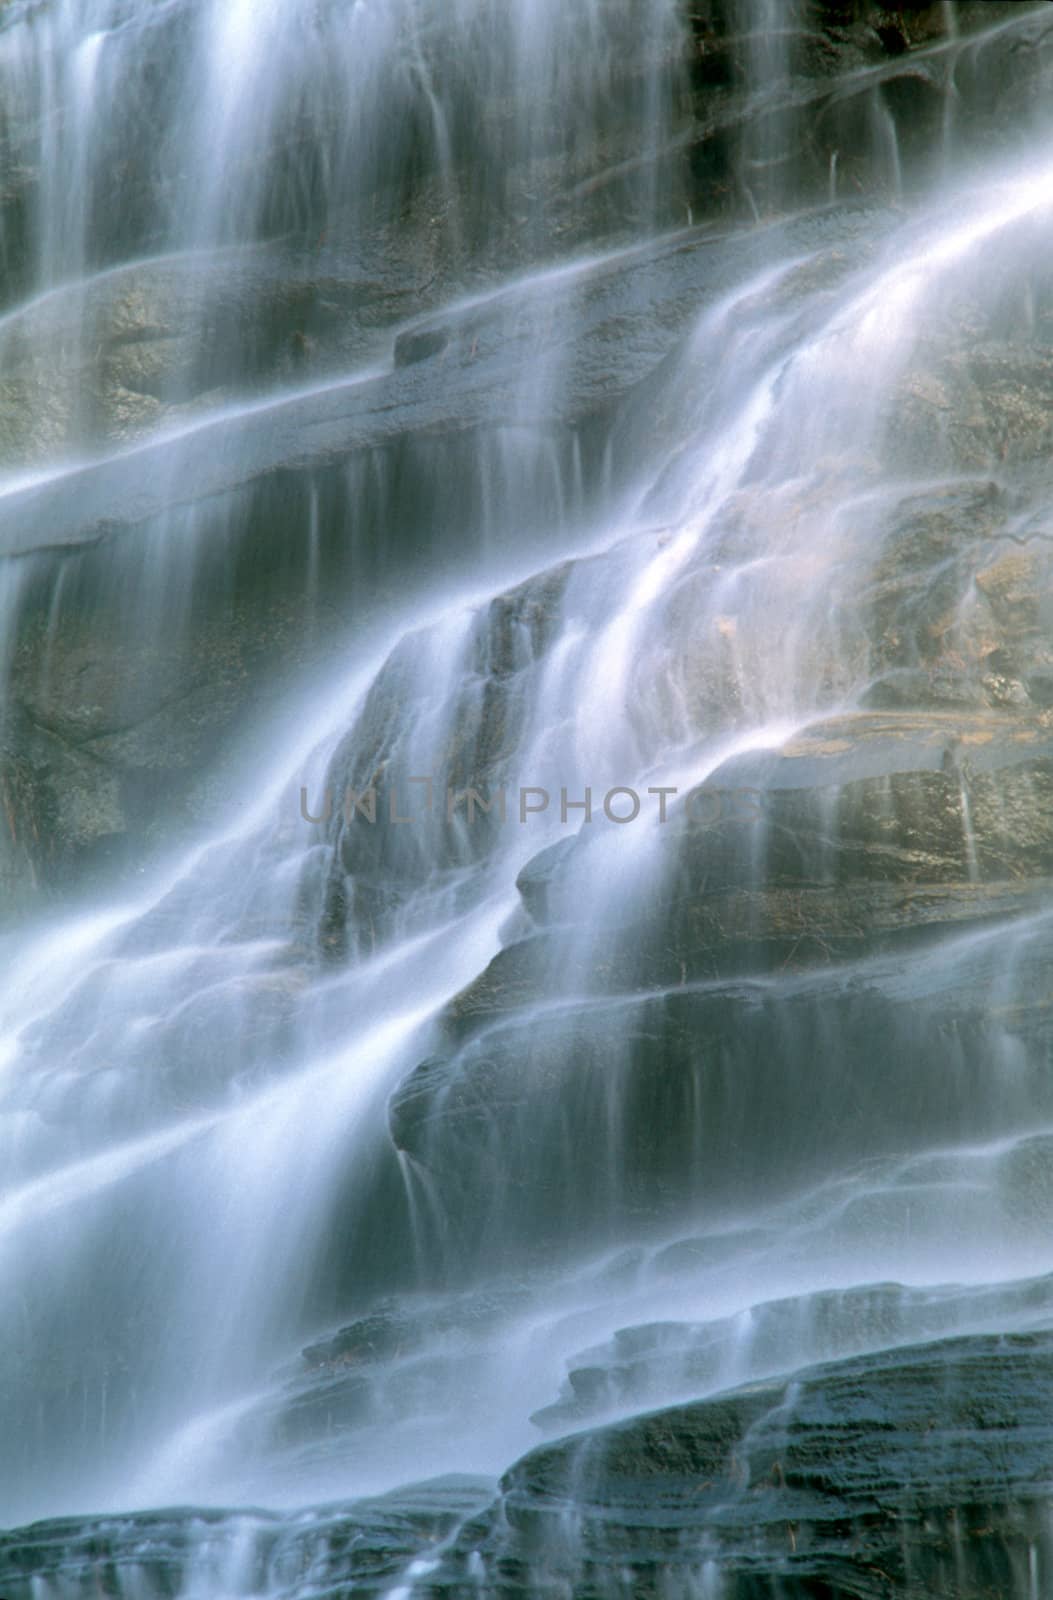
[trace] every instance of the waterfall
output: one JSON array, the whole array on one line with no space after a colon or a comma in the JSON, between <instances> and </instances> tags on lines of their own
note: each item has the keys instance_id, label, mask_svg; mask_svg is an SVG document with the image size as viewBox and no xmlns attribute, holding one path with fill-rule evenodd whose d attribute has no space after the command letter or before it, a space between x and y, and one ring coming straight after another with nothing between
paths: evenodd
<instances>
[{"instance_id":1,"label":"waterfall","mask_svg":"<svg viewBox=\"0 0 1053 1600\"><path fill-rule=\"evenodd\" d=\"M0 557L4 921L0 938L0 1588L9 1599L557 1593L803 1594L849 1559L832 1529L936 1478L943 1497L889 1534L910 1583L1035 1595L1051 1569L1042 1408L1053 1302L1048 967L1053 872L1048 394L1053 359L1051 39L1043 5L931 7L909 22L873 9L615 0L14 0L0 11ZM859 1469L851 1430L876 1415L904 1458ZM837 1458L820 1515L807 1450L827 1425ZM1000 1568L975 1566L972 1515L997 1531ZM938 1472L917 1440L947 1425ZM992 1430L959 1470L962 1429ZM997 1452L1022 1461L995 1491Z\"/></svg>"}]
</instances>

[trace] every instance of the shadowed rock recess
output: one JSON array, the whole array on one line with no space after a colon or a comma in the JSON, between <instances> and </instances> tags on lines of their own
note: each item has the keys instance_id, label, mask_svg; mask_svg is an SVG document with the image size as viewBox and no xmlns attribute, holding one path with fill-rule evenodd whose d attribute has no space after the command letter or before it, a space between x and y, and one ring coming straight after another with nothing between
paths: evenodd
<instances>
[{"instance_id":1,"label":"shadowed rock recess","mask_svg":"<svg viewBox=\"0 0 1053 1600\"><path fill-rule=\"evenodd\" d=\"M5 1600L527 1600L1041 1600L1053 1585L1053 5L741 0L0 0L0 1595Z\"/></svg>"}]
</instances>

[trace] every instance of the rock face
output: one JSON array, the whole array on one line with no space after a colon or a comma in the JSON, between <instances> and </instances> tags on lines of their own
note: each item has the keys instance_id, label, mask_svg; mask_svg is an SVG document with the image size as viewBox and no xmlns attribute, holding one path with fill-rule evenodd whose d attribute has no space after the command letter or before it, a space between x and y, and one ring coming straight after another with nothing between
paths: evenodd
<instances>
[{"instance_id":1,"label":"rock face","mask_svg":"<svg viewBox=\"0 0 1053 1600\"><path fill-rule=\"evenodd\" d=\"M4 734L12 817L2 870L12 908L26 909L77 887L80 861L145 858L154 834L211 814L197 798L216 788L215 753L267 693L265 658L277 677L325 658L316 649L322 585L343 622L389 596L400 561L427 573L437 524L456 528L436 566L490 544L523 484L505 481L508 437L536 442L520 474L533 485L539 527L553 529L611 489L610 461L627 476L654 439L684 429L674 376L678 346L700 307L776 252L825 235L834 278L866 254L868 232L898 181L924 183L937 138L1005 142L1026 106L1041 107L1051 49L1043 6L958 5L949 40L947 8L810 5L791 5L764 63L768 93L756 94L758 32L735 4L694 7L682 36L627 33L606 97L580 102L574 139L515 138L505 81L478 83L440 35L422 41L449 104L481 102L489 164L481 181L472 118L452 119L445 171L421 154L432 145L407 109L403 145L355 175L356 210L336 205L339 182L317 179L331 126L298 127L297 146L262 149L256 243L227 250L223 271L151 254L163 232L155 185L158 68L180 44L183 7L157 16L122 91L124 145L141 153L95 192L99 257L75 295L58 286L0 324L0 458L22 465L86 450L99 456L2 499L0 550L36 553L33 580L15 611L15 709ZM972 641L982 656L959 683L936 634L948 576L937 549L989 518L981 491L949 490L917 499L871 599L883 622L874 704L1049 702L1045 544L1001 502L993 509L1019 543L988 556L975 590L997 625ZM1040 459L1046 448L1050 289L1005 260L994 306L949 302L931 327L896 408L905 451L926 460L949 440L968 471ZM71 588L114 586L107 545L121 535L171 548L193 531L188 610L207 611L214 574L195 552L221 543L240 592L226 641L152 638L120 664L123 680L142 680L141 706L110 692L76 710L73 738L38 715L42 625L53 681L76 707L85 619ZM31 104L11 101L0 131L3 291L15 303L39 243L43 137ZM605 242L615 254L571 283L562 302L523 287L492 296L498 276L549 258L555 240L562 251ZM664 143L639 153L648 72L681 52L677 96ZM517 387L525 361L556 360L562 375L539 416L523 415ZM699 715L733 714L737 690L720 661L698 660ZM617 255L639 229L644 207L652 227L698 225L676 239ZM786 210L833 194L841 210L777 230ZM722 241L715 227L759 216L777 232ZM462 289L467 258L480 284L479 299L440 311ZM278 201L298 168L309 174L290 213ZM194 659L222 688L202 703ZM930 569L912 575L919 540L934 552ZM259 691L233 692L248 660ZM145 440L158 427L181 435L178 443ZM925 638L903 624L921 606ZM282 403L253 409L280 384ZM155 607L165 575L140 600Z\"/></svg>"},{"instance_id":2,"label":"rock face","mask_svg":"<svg viewBox=\"0 0 1053 1600\"><path fill-rule=\"evenodd\" d=\"M428 1059L400 1086L391 1103L392 1138L421 1171L445 1227L436 1237L435 1271L455 1272L480 1259L508 1260L512 1251L558 1253L585 1237L607 1242L651 1233L690 1209L719 1217L784 1195L816 1172L961 1139L978 1139L1015 1125L1014 1096L1046 1104L1050 1021L1039 968L1028 967L1004 1014L992 1019L983 998L1000 976L993 949L986 964L969 964L942 996L926 997L924 985L941 979L939 961L871 967L844 997L839 975L772 986L744 981L644 991L623 999L569 1004L560 1029L528 1010L500 1019L452 1054ZM493 1198L484 1216L472 1202L482 1184ZM562 1154L567 1126L590 1130ZM1012 1094L999 1063L1014 1059ZM823 1107L840 1107L834 1126L824 1124Z\"/></svg>"},{"instance_id":3,"label":"rock face","mask_svg":"<svg viewBox=\"0 0 1053 1600\"><path fill-rule=\"evenodd\" d=\"M389 1592L414 1558L413 1592L420 1596L669 1593L671 1587L728 1600L813 1600L817 1594L840 1600L979 1600L1041 1591L1053 1559L1048 1530L1053 1448L1053 1351L1048 1333L939 1341L813 1368L808 1373L657 1412L540 1447L510 1468L490 1508L483 1482L440 1483L353 1505L284 1518L260 1512L183 1511L45 1523L0 1538L0 1578L13 1600L40 1593L77 1596L100 1584L117 1597L168 1595L189 1584L247 1584L278 1599L302 1593L306 1580L332 1597Z\"/></svg>"},{"instance_id":4,"label":"rock face","mask_svg":"<svg viewBox=\"0 0 1053 1600\"><path fill-rule=\"evenodd\" d=\"M1044 911L1053 877L1049 823L1052 737L1042 717L1022 721L989 713L867 713L814 725L775 753L736 759L680 803L659 835L651 884L621 902L621 920L590 928L576 872L598 846L579 837L555 847L525 869L519 882L535 931L507 947L447 1010L441 1048L402 1084L391 1101L391 1136L426 1176L465 1251L552 1242L568 1232L644 1230L688 1206L730 1206L779 1192L825 1165L1010 1127L1015 1118L997 1062L1013 1055L1027 1104L1045 1103L1051 1017L1041 938L1003 983L1002 945L1006 923ZM565 1162L560 1128L591 1129ZM482 1184L495 1198L483 1215L473 1200ZM834 1126L820 1110L834 1101L844 1106Z\"/></svg>"},{"instance_id":5,"label":"rock face","mask_svg":"<svg viewBox=\"0 0 1053 1600\"><path fill-rule=\"evenodd\" d=\"M273 701L283 676L289 686L332 659L337 614L309 606L305 597L245 591L196 612L190 627L146 614L129 626L111 600L93 604L82 595L68 604L58 639L48 613L27 614L9 668L0 771L6 794L8 914L18 916L85 890L105 876L132 872L154 853L171 847L208 819L215 824L236 814L235 766L254 718Z\"/></svg>"},{"instance_id":6,"label":"rock face","mask_svg":"<svg viewBox=\"0 0 1053 1600\"><path fill-rule=\"evenodd\" d=\"M559 1401L539 1411L533 1419L548 1435L560 1434L633 1412L656 1410L685 1395L710 1394L741 1386L743 1356L754 1379L782 1377L790 1351L802 1367L946 1337L950 1333L996 1331L1010 1316L1037 1326L1045 1320L1053 1297L1053 1281L1045 1276L1004 1287L918 1289L895 1283L870 1284L766 1302L730 1317L698 1324L669 1320L620 1328L609 1341L584 1350L571 1362ZM679 1241L655 1265L675 1274L713 1250L714 1241Z\"/></svg>"},{"instance_id":7,"label":"rock face","mask_svg":"<svg viewBox=\"0 0 1053 1600\"><path fill-rule=\"evenodd\" d=\"M292 1600L308 1581L328 1596L385 1595L414 1559L451 1533L474 1506L485 1503L486 1485L467 1479L409 1489L371 1501L285 1517L260 1511L174 1510L132 1516L47 1522L0 1537L0 1579L10 1600L26 1600L42 1591L64 1599L102 1591L121 1600L161 1600L195 1584L214 1594L246 1585L277 1600Z\"/></svg>"},{"instance_id":8,"label":"rock face","mask_svg":"<svg viewBox=\"0 0 1053 1600\"><path fill-rule=\"evenodd\" d=\"M498 1595L699 1593L727 1600L799 1600L820 1595L835 1600L874 1600L890 1596L975 1600L1040 1591L1053 1559L1048 1532L1053 1440L1049 1426L1053 1355L1048 1334L937 1343L814 1369L799 1378L661 1412L539 1449L519 1462L502 1480L500 1500L488 1516L466 1524L426 1595Z\"/></svg>"},{"instance_id":9,"label":"rock face","mask_svg":"<svg viewBox=\"0 0 1053 1600\"><path fill-rule=\"evenodd\" d=\"M103 238L74 297L61 282L19 309L32 277L47 125L0 114L0 465L48 469L0 493L4 657L0 757L0 882L6 915L19 920L116 881L232 814L240 753L286 693L344 682L359 636L416 585L465 586L480 555L510 574L487 600L427 617L390 650L331 749L318 822L288 812L298 846L252 867L280 879L272 922L242 903L216 945L263 943L259 966L222 982L210 947L168 1011L109 1047L101 1084L66 1069L40 1140L68 1131L95 1095L114 1139L246 1096L350 1037L342 979L414 938L459 940L465 908L502 901L410 1055L377 1089L376 1146L332 1182L328 1233L300 1274L291 1364L255 1404L262 1456L354 1447L471 1389L474 1367L585 1248L680 1261L742 1238L748 1207L781 1208L829 1173L865 1178L856 1229L944 1185L968 1226L971 1171L949 1182L941 1152L986 1144L1008 1222L1045 1218L1051 1193L1053 794L1052 276L1041 217L925 299L886 259L888 232L917 267L907 206L955 159L1020 150L1050 101L1053 27L1047 6L822 4L790 0L764 29L747 0L700 0L652 39L648 5L626 4L600 90L517 133L510 76L475 83L454 23L420 37L384 89L406 116L396 147L364 156L353 207L334 207L325 162L341 100L243 161L249 243L211 242L200 275L158 252L165 239L151 108L188 7L162 6L116 142L143 147L92 196ZM663 1407L530 1452L493 1488L450 1484L299 1516L180 1512L48 1523L0 1538L0 1590L8 1598L259 1593L751 1600L1034 1600L1053 1586L1050 1282L1033 1278L1002 1293L881 1283L811 1292L797 1375L785 1376L798 1300L752 1306L755 1386L740 1388L741 1323L721 1310L576 1334L567 1382L534 1417L548 1432ZM634 773L676 758L687 777L624 871L591 824L515 852L500 814L469 826L439 805L420 828L364 819L357 799L413 773L488 795L533 781L544 728L554 763L591 734L578 695L596 720L615 701ZM130 1285L14 1415L69 1439L96 1396L105 1446L139 1418L108 1412L109 1385L145 1368L168 1303ZM576 650L644 613L641 553L667 552L674 578L630 671L575 679ZM852 355L813 434L765 434L762 401L793 407L810 368L840 340ZM858 332L874 282L891 285L887 351L872 343L874 414L857 427ZM195 883L179 885L121 938L162 954ZM28 1042L81 1065L77 986ZM140 1236L134 1194L121 1231L101 1226L71 1285ZM674 87L667 122L642 140L656 59ZM632 530L600 552L566 559L589 522ZM114 1091L123 1048L143 1068L141 1098ZM10 1369L35 1338L28 1302ZM949 214L940 249L969 254ZM691 554L677 536L713 516ZM424 103L451 111L437 140ZM1033 1331L999 1336L1008 1314Z\"/></svg>"}]
</instances>

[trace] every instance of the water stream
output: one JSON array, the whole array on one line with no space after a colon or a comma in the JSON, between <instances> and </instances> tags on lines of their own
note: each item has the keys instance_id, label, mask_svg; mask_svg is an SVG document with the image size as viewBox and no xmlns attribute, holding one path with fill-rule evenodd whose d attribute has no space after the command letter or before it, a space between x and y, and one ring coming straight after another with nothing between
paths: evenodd
<instances>
[{"instance_id":1,"label":"water stream","mask_svg":"<svg viewBox=\"0 0 1053 1600\"><path fill-rule=\"evenodd\" d=\"M861 112L877 190L851 200L852 158L840 135L803 204L779 154L800 115L789 48L769 2L733 7L757 95L778 103L746 143L739 213L695 229L672 177L686 21L674 3L320 0L13 0L0 19L2 161L41 179L2 223L0 578L7 635L40 616L39 705L68 685L67 638L83 616L160 675L203 616L232 617L246 565L280 562L304 635L324 625L330 644L257 703L228 752L210 822L162 830L136 868L91 879L4 934L0 994L0 1525L55 1519L62 1562L9 1596L90 1594L90 1537L106 1543L110 1588L128 1599L337 1594L349 1518L387 1528L393 1563L365 1593L426 1594L435 1558L397 1539L418 1524L440 1545L538 1440L825 1361L951 1335L1047 1328L1053 1313L1053 1101L1045 1036L1029 1021L1053 927L1049 896L949 922L920 947L856 947L813 965L802 921L765 963L699 964L657 934L679 891L687 795L716 796L694 857L698 903L741 887L745 941L764 892L797 893L778 846L795 795L820 794L808 891L835 883L853 783L888 781L874 836L892 841L902 772L948 780L963 896L1022 876L990 866L988 785L1009 733L977 737L971 709L900 708L876 695L925 661L897 638L939 617L949 653L994 648L974 578L1047 514L1049 474L985 459L908 411L962 320L1050 338L1053 133L1040 118L977 160L942 112L940 176L908 193L892 99ZM590 318L661 325L647 285L693 272L684 330L653 339L653 387L568 422L587 365ZM1009 507L980 526L976 562L936 542L918 590L893 586L943 507ZM588 184L589 140L600 142L618 197L575 224L553 202L552 170ZM921 58L985 73L982 42L949 26ZM125 737L155 680L131 666L107 737ZM426 430L464 385L465 427L430 456ZM413 427L423 417L419 455L385 457L377 430ZM452 327L454 343L405 362L395 342ZM354 318L391 258L383 316ZM303 308L317 279L331 336ZM1024 5L983 35L1031 24ZM410 270L390 255L404 226Z\"/></svg>"}]
</instances>

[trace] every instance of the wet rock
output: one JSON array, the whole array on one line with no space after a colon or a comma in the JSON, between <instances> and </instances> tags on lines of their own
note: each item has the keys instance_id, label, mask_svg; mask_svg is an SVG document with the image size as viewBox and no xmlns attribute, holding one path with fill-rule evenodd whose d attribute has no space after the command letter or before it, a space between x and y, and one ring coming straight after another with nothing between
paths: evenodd
<instances>
[{"instance_id":1,"label":"wet rock","mask_svg":"<svg viewBox=\"0 0 1053 1600\"><path fill-rule=\"evenodd\" d=\"M513 1282L499 1280L461 1294L407 1292L400 1298L385 1295L352 1322L303 1349L302 1364L273 1396L262 1403L252 1423L255 1439L267 1438L267 1448L297 1453L301 1471L308 1454L330 1459L334 1451L368 1452L392 1425L449 1409L452 1396L477 1394L480 1364L495 1360L511 1318L531 1304L536 1284L522 1277ZM386 1220L388 1242L393 1235L390 1212ZM359 1276L352 1292L361 1296L362 1282Z\"/></svg>"},{"instance_id":2,"label":"wet rock","mask_svg":"<svg viewBox=\"0 0 1053 1600\"><path fill-rule=\"evenodd\" d=\"M784 1383L755 1386L700 1403L662 1411L533 1451L505 1475L495 1508L466 1526L425 1592L434 1597L460 1593L470 1571L475 1592L500 1597L548 1592L608 1593L627 1581L638 1595L706 1585L732 1600L829 1595L849 1600L929 1600L933 1594L967 1600L1026 1592L1053 1559L1048 1533L1053 1440L1049 1420L1053 1388L1053 1353L1048 1333L954 1340L813 1368Z\"/></svg>"},{"instance_id":3,"label":"wet rock","mask_svg":"<svg viewBox=\"0 0 1053 1600\"><path fill-rule=\"evenodd\" d=\"M704 1323L660 1322L622 1328L606 1343L583 1352L571 1361L560 1401L535 1414L532 1420L547 1434L566 1433L588 1422L674 1403L686 1395L715 1392L748 1378L766 1379L785 1370L789 1351L802 1366L947 1336L960 1332L998 1331L1010 1319L1037 1322L1046 1316L1053 1301L1053 1279L1043 1277L997 1288L917 1288L891 1283L822 1291L759 1304L736 1316ZM689 1252L686 1243L666 1253L664 1264L669 1268L679 1248L681 1269L696 1269L714 1255L710 1241L700 1241L697 1251Z\"/></svg>"},{"instance_id":4,"label":"wet rock","mask_svg":"<svg viewBox=\"0 0 1053 1600\"><path fill-rule=\"evenodd\" d=\"M912 466L947 456L964 472L983 472L1007 462L1016 465L1047 459L1051 435L1049 400L1053 387L1053 361L1048 328L1044 328L1041 343L1016 336L994 341L973 307L961 309L957 338L927 350L923 343L922 358L901 386L891 427L901 460ZM1049 290L1036 288L1039 299Z\"/></svg>"},{"instance_id":5,"label":"wet rock","mask_svg":"<svg viewBox=\"0 0 1053 1600\"><path fill-rule=\"evenodd\" d=\"M200 263L197 270L163 261L131 263L30 303L0 325L4 375L0 390L0 458L17 465L126 444L165 423L185 425L200 410L240 391L279 381L307 383L311 374L345 370L381 353L377 328L419 306L420 262L407 282L404 260L392 259L384 302L365 277L357 254L334 264L329 253L298 258L288 247L262 246L226 252L220 283Z\"/></svg>"},{"instance_id":6,"label":"wet rock","mask_svg":"<svg viewBox=\"0 0 1053 1600\"><path fill-rule=\"evenodd\" d=\"M375 1499L285 1515L256 1510L178 1509L121 1516L54 1520L0 1535L0 1582L9 1600L28 1600L42 1591L80 1596L98 1594L161 1600L195 1585L213 1593L246 1584L279 1600L295 1600L307 1584L332 1597L349 1593L384 1596L414 1559L432 1550L487 1498L486 1481L453 1478L411 1487Z\"/></svg>"},{"instance_id":7,"label":"wet rock","mask_svg":"<svg viewBox=\"0 0 1053 1600\"><path fill-rule=\"evenodd\" d=\"M902 668L878 677L861 698L862 705L869 710L890 710L945 707L954 709L983 707L987 701L983 684L978 684L963 674L938 667L931 670Z\"/></svg>"},{"instance_id":8,"label":"wet rock","mask_svg":"<svg viewBox=\"0 0 1053 1600\"><path fill-rule=\"evenodd\" d=\"M344 369L346 383L303 385L305 392L269 407L264 403L184 431L179 442L153 441L132 456L116 454L5 498L0 525L0 547L5 553L90 544L123 528L142 528L154 516L272 479L274 474L337 465L372 449L417 444L423 451L431 440L492 433L496 425L517 420L516 397L524 363L579 347L579 358L566 363L569 381L555 396L543 420L524 420L546 437L559 425L572 428L618 404L669 350L697 310L699 285L691 256L711 257L710 242L701 240L687 253L680 241L584 270L561 304L525 290L500 297L479 332L459 341L456 359L413 362L366 381ZM235 451L225 445L233 428L239 443ZM185 413L178 420L193 422L197 413Z\"/></svg>"},{"instance_id":9,"label":"wet rock","mask_svg":"<svg viewBox=\"0 0 1053 1600\"><path fill-rule=\"evenodd\" d=\"M943 950L762 982L676 982L668 989L598 990L577 1002L531 1006L475 1022L469 1037L420 1065L397 1089L388 1107L392 1139L421 1175L438 1220L435 1248L453 1272L464 1262L580 1248L580 1240L625 1241L693 1208L718 1217L784 1194L816 1171L839 1170L860 1160L990 1134L1015 1116L997 1063L1013 1060L1014 1083L1027 1103L1046 1103L1051 1016L1048 984L1041 978L1043 941L1021 956L1008 987L1001 968L1002 938L997 933L957 952L952 966ZM993 1015L982 998L998 983L1004 998ZM833 1126L820 1112L831 1103L840 1108ZM481 1189L491 1197L483 1213L476 1202Z\"/></svg>"},{"instance_id":10,"label":"wet rock","mask_svg":"<svg viewBox=\"0 0 1053 1600\"><path fill-rule=\"evenodd\" d=\"M329 959L342 959L353 948L374 948L388 938L407 902L441 861L453 897L467 889L456 885L458 871L470 871L487 858L505 829L497 797L512 781L532 689L557 637L561 603L575 564L562 563L490 601L473 616L461 659L462 686L451 707L444 704L445 678L436 696L436 681L426 662L427 639L412 634L395 648L372 686L357 722L334 752L325 781L332 808L323 829L329 856L319 934L321 948ZM472 823L467 823L468 798L450 805L450 799L472 791Z\"/></svg>"},{"instance_id":11,"label":"wet rock","mask_svg":"<svg viewBox=\"0 0 1053 1600\"><path fill-rule=\"evenodd\" d=\"M1053 876L1053 826L1049 804L1053 779L1053 730L1037 719L1011 722L980 716L910 713L869 714L817 723L772 755L739 758L716 772L688 802L687 839L699 841L699 884L717 891L762 882L775 886L860 882L989 882ZM751 819L741 820L744 796L750 800Z\"/></svg>"},{"instance_id":12,"label":"wet rock","mask_svg":"<svg viewBox=\"0 0 1053 1600\"><path fill-rule=\"evenodd\" d=\"M685 70L693 92L688 133L690 200L697 214L704 210L768 216L793 205L825 200L832 189L840 199L875 193L887 196L925 184L939 174L939 151L948 126L958 142L979 150L1011 140L1021 112L1006 91L1011 81L1023 104L1037 109L1048 92L1053 52L1040 7L965 4L954 7L954 37L948 37L948 10L935 3L914 7L787 3L781 10L778 37L762 40L749 12L733 6L697 6L692 9L693 45ZM753 101L745 91L750 71L764 63L765 93Z\"/></svg>"},{"instance_id":13,"label":"wet rock","mask_svg":"<svg viewBox=\"0 0 1053 1600\"><path fill-rule=\"evenodd\" d=\"M411 365L417 362L427 360L446 351L450 342L450 332L442 327L409 332L398 335L395 341L394 358L396 367Z\"/></svg>"},{"instance_id":14,"label":"wet rock","mask_svg":"<svg viewBox=\"0 0 1053 1600\"><path fill-rule=\"evenodd\" d=\"M574 856L577 849L576 839L569 838L560 841L531 858L518 875L516 885L526 910L533 922L543 925L558 920L560 914L558 896L562 868L566 867Z\"/></svg>"},{"instance_id":15,"label":"wet rock","mask_svg":"<svg viewBox=\"0 0 1053 1600\"><path fill-rule=\"evenodd\" d=\"M53 868L55 852L56 797L49 783L50 770L47 762L35 762L7 748L0 753L0 895L6 915L13 918L24 915L40 903L44 881Z\"/></svg>"},{"instance_id":16,"label":"wet rock","mask_svg":"<svg viewBox=\"0 0 1053 1600\"><path fill-rule=\"evenodd\" d=\"M1026 685L1027 693L1033 703L1045 710L1053 707L1053 671L1039 671L1028 678Z\"/></svg>"},{"instance_id":17,"label":"wet rock","mask_svg":"<svg viewBox=\"0 0 1053 1600\"><path fill-rule=\"evenodd\" d=\"M1026 686L1030 673L1047 669L1053 551L1035 521L1045 494L1042 476L1033 483L1024 475L1013 492L994 483L909 494L897 505L882 532L880 555L859 594L870 662L877 672L862 702L873 709L914 706L917 710L987 705L996 710L1026 709L1029 699Z\"/></svg>"},{"instance_id":18,"label":"wet rock","mask_svg":"<svg viewBox=\"0 0 1053 1600\"><path fill-rule=\"evenodd\" d=\"M987 601L997 622L1017 633L1031 631L1039 621L1038 587L1039 565L1036 556L1023 553L1007 553L976 575L975 584Z\"/></svg>"},{"instance_id":19,"label":"wet rock","mask_svg":"<svg viewBox=\"0 0 1053 1600\"><path fill-rule=\"evenodd\" d=\"M592 929L582 914L576 871L596 847L583 836L548 850L520 875L535 933L508 946L444 1011L438 1049L398 1086L388 1111L394 1145L426 1175L427 1188L461 1249L551 1248L556 1238L617 1237L694 1205L725 1207L784 1191L815 1167L964 1136L963 1114L978 1135L1008 1112L995 1063L1018 1051L1022 1078L1041 1099L1051 1036L1048 984L1038 978L1044 934L1032 948L1022 933L1017 965L1000 966L1014 920L1048 913L1053 866L1053 732L1037 721L964 714L868 713L819 723L775 751L736 758L680 804L656 842L655 873ZM836 1098L851 1083L851 1098L832 1132L815 1108ZM994 984L1002 997L995 1016L978 999ZM472 1201L482 1187L494 1198L484 1217ZM947 1098L948 1073L962 1092Z\"/></svg>"},{"instance_id":20,"label":"wet rock","mask_svg":"<svg viewBox=\"0 0 1053 1600\"><path fill-rule=\"evenodd\" d=\"M307 614L303 600L243 594L232 604L197 608L192 625L184 629L178 616L120 618L120 595L99 607L68 589L69 601L57 617L46 610L27 612L10 668L5 736L11 771L13 846L35 895L20 900L21 909L78 891L100 875L136 869L155 851L209 819L217 821L233 803L233 762L252 725L280 684L281 675L303 673L329 656L333 640L324 613Z\"/></svg>"},{"instance_id":21,"label":"wet rock","mask_svg":"<svg viewBox=\"0 0 1053 1600\"><path fill-rule=\"evenodd\" d=\"M1053 874L1050 791L1053 774L1053 730L1041 719L1006 720L988 713L866 712L815 723L776 751L738 758L717 769L697 791L673 801L655 853L656 874L643 892L621 908L619 924L591 937L591 952L584 964L571 954L559 957L560 970L588 989L622 942L640 953L623 959L622 981L645 971L655 983L823 960L865 955L944 930L1041 907ZM525 906L537 930L581 923L577 871L589 862L590 841L580 834L560 842L526 864L518 879ZM525 998L545 979L545 944L536 938L509 948L451 1005L451 1020L490 1015Z\"/></svg>"}]
</instances>

